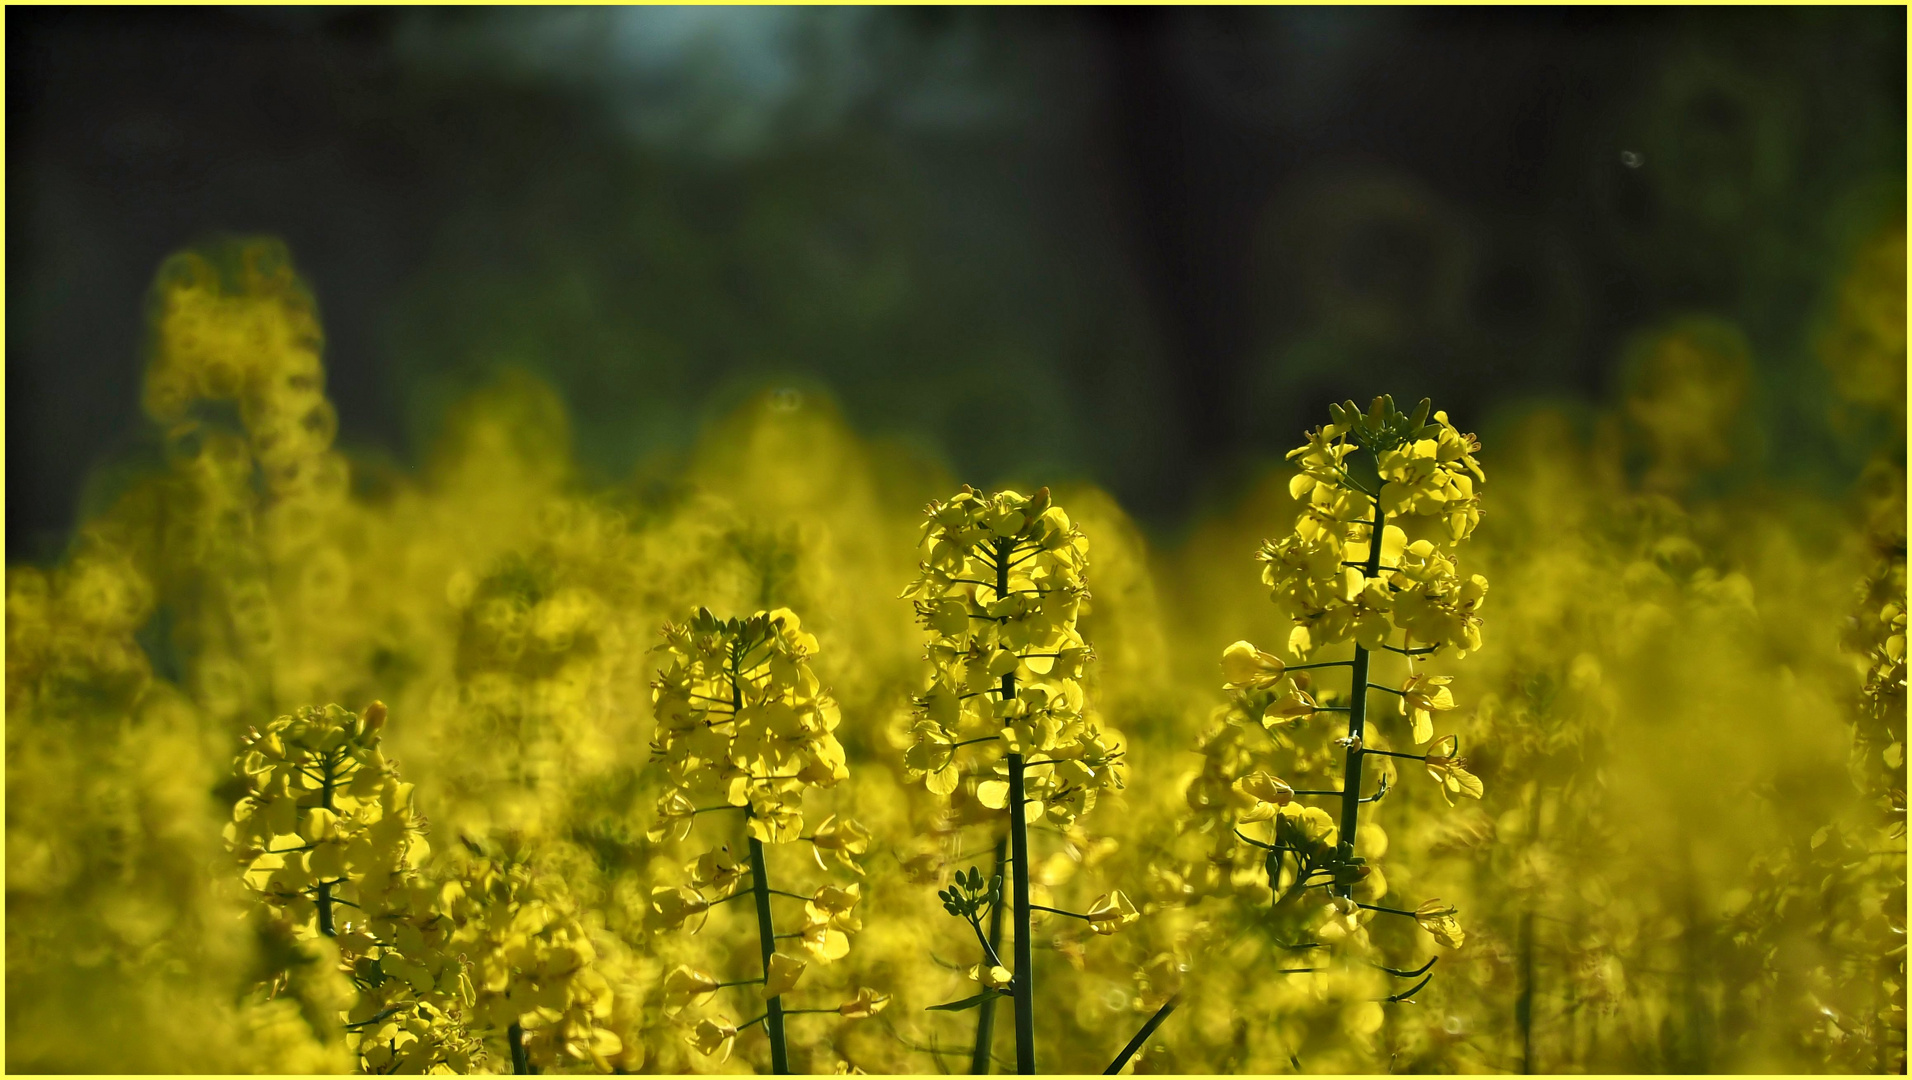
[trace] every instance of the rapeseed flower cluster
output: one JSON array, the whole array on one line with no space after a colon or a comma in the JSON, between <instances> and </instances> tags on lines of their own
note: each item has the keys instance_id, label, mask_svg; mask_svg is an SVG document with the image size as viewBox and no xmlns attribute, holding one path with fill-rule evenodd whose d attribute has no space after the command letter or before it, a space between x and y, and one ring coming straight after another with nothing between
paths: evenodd
<instances>
[{"instance_id":1,"label":"rapeseed flower cluster","mask_svg":"<svg viewBox=\"0 0 1912 1080\"><path fill-rule=\"evenodd\" d=\"M1008 490L987 496L969 489L931 508L923 530L925 557L920 576L905 593L929 635L928 656L933 672L931 685L916 701L921 717L904 760L933 794L949 795L968 778L981 805L1001 811L1009 800L1009 765L964 766L996 759L991 750L1029 762L1041 756L1044 766L1022 779L1030 810L1061 826L1092 808L1100 792L1121 786L1124 769L1119 741L1090 715L1080 679L1094 655L1075 626L1088 601L1086 573L1088 541L1044 488L1029 498Z\"/></svg>"},{"instance_id":2,"label":"rapeseed flower cluster","mask_svg":"<svg viewBox=\"0 0 1912 1080\"><path fill-rule=\"evenodd\" d=\"M245 885L276 913L292 940L329 939L335 944L338 969L348 975L359 996L344 1016L344 1029L366 1072L468 1072L483 1050L465 1026L475 998L469 971L451 946L452 924L434 911L433 888L417 873L430 850L408 784L402 783L379 747L388 710L377 701L357 716L339 706L307 707L248 734L237 765L249 791L235 806L225 839L243 865Z\"/></svg>"},{"instance_id":3,"label":"rapeseed flower cluster","mask_svg":"<svg viewBox=\"0 0 1912 1080\"><path fill-rule=\"evenodd\" d=\"M686 623L665 625L660 650L668 661L652 688L657 731L652 757L663 764L668 785L657 805L650 839L688 836L698 815L723 810L742 811L748 862L733 858L727 845L704 851L687 867L690 885L656 887L651 894L656 927L668 932L695 920L700 930L712 907L740 898L754 898L762 977L725 983L699 969L680 965L666 978L671 1013L702 1003L726 986L755 985L767 1011L739 1026L723 1015L685 1017L688 1042L704 1054L728 1058L739 1031L762 1022L770 1039L773 1072L789 1072L784 1017L792 1012L833 1012L855 1019L875 1014L888 998L860 987L854 1000L830 1009L787 1009L782 1002L812 963L829 964L849 954L849 934L860 929L861 883L825 884L809 896L771 888L765 847L808 842L822 868L826 852L852 874L863 874L857 858L867 849L869 834L853 821L829 817L804 837L803 795L810 789L831 787L848 778L844 748L833 734L840 721L839 709L810 667L819 642L787 608L722 621L702 607ZM802 930L778 935L772 913L772 897L804 900ZM776 943L791 938L797 947L786 951Z\"/></svg>"}]
</instances>

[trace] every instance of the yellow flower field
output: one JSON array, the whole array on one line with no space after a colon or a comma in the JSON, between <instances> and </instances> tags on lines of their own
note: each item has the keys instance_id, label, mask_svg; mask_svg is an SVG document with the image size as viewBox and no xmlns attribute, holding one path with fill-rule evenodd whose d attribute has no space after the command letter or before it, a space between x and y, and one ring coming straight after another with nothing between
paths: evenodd
<instances>
[{"instance_id":1,"label":"yellow flower field","mask_svg":"<svg viewBox=\"0 0 1912 1080\"><path fill-rule=\"evenodd\" d=\"M155 282L143 402L166 452L78 530L62 560L7 570L7 1066L11 1071L402 1072L1133 1072L1902 1072L1906 1066L1904 238L1882 235L1849 270L1821 338L1827 379L1851 410L1889 418L1891 434L1854 490L1807 490L1746 471L1733 428L1748 376L1733 326L1689 321L1642 332L1625 389L1603 409L1470 417L1392 398L1338 405L1228 505L1158 546L1102 490L1040 476L958 479L910 448L860 438L820 395L764 394L708 429L688 460L602 488L579 481L559 398L530 375L511 375L458 404L416 473L355 459L336 446L316 309L283 247L257 240L176 255Z\"/></svg>"}]
</instances>

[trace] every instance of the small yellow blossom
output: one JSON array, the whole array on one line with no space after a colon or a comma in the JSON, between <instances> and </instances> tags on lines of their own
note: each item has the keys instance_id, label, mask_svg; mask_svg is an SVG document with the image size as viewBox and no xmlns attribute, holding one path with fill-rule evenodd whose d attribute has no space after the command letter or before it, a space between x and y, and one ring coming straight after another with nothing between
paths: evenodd
<instances>
[{"instance_id":1,"label":"small yellow blossom","mask_svg":"<svg viewBox=\"0 0 1912 1080\"><path fill-rule=\"evenodd\" d=\"M1456 706L1449 688L1451 676L1437 675L1430 676L1417 673L1409 676L1403 688L1400 700L1401 714L1410 718L1414 742L1420 745L1433 739L1432 712L1452 710Z\"/></svg>"},{"instance_id":2,"label":"small yellow blossom","mask_svg":"<svg viewBox=\"0 0 1912 1080\"><path fill-rule=\"evenodd\" d=\"M1414 916L1417 923L1440 943L1448 948L1461 948L1464 941L1464 933L1456 917L1457 909L1438 899L1430 899L1417 908Z\"/></svg>"},{"instance_id":3,"label":"small yellow blossom","mask_svg":"<svg viewBox=\"0 0 1912 1080\"><path fill-rule=\"evenodd\" d=\"M1450 805L1454 805L1454 800L1457 795L1481 800L1484 794L1484 786L1480 780L1465 769L1466 759L1456 755L1457 741L1454 736L1448 736L1437 745L1438 751L1427 753L1425 761L1429 773L1441 784L1444 796Z\"/></svg>"},{"instance_id":4,"label":"small yellow blossom","mask_svg":"<svg viewBox=\"0 0 1912 1080\"><path fill-rule=\"evenodd\" d=\"M1240 814L1238 820L1242 822L1252 822L1269 820L1276 816L1280 808L1292 803L1295 796L1294 789L1282 780L1267 773L1258 771L1235 781L1232 787L1239 796L1251 802L1250 806Z\"/></svg>"},{"instance_id":5,"label":"small yellow blossom","mask_svg":"<svg viewBox=\"0 0 1912 1080\"><path fill-rule=\"evenodd\" d=\"M721 1060L727 1061L731 1053L738 1031L727 1019L706 1017L700 1020L687 1035L687 1041L704 1055L711 1056L722 1050Z\"/></svg>"},{"instance_id":6,"label":"small yellow blossom","mask_svg":"<svg viewBox=\"0 0 1912 1080\"><path fill-rule=\"evenodd\" d=\"M673 930L684 925L692 918L706 915L710 907L709 902L695 889L687 887L655 887L652 891L652 907L659 929ZM703 924L700 918L699 927Z\"/></svg>"},{"instance_id":7,"label":"small yellow blossom","mask_svg":"<svg viewBox=\"0 0 1912 1080\"><path fill-rule=\"evenodd\" d=\"M1140 914L1128 897L1119 889L1109 895L1098 897L1087 913L1089 926L1098 934L1111 935L1139 920Z\"/></svg>"},{"instance_id":8,"label":"small yellow blossom","mask_svg":"<svg viewBox=\"0 0 1912 1080\"><path fill-rule=\"evenodd\" d=\"M713 976L703 971L684 965L679 965L666 976L664 983L665 1007L667 1013L675 1013L687 1005L700 1004L720 988L719 981Z\"/></svg>"},{"instance_id":9,"label":"small yellow blossom","mask_svg":"<svg viewBox=\"0 0 1912 1080\"><path fill-rule=\"evenodd\" d=\"M1251 643L1244 640L1231 644L1224 652L1221 663L1227 681L1226 686L1231 689L1269 689L1276 685L1284 675L1285 665L1277 656L1259 650Z\"/></svg>"},{"instance_id":10,"label":"small yellow blossom","mask_svg":"<svg viewBox=\"0 0 1912 1080\"><path fill-rule=\"evenodd\" d=\"M887 1006L891 999L891 995L881 994L867 987L859 987L855 998L839 1006L839 1013L849 1019L864 1019L874 1015Z\"/></svg>"}]
</instances>

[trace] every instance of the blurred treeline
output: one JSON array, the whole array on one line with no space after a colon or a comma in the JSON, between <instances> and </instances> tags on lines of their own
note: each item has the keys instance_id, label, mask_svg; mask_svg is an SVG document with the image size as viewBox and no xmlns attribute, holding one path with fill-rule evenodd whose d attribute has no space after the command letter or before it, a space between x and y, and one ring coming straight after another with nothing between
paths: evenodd
<instances>
[{"instance_id":1,"label":"blurred treeline","mask_svg":"<svg viewBox=\"0 0 1912 1080\"><path fill-rule=\"evenodd\" d=\"M9 11L9 558L53 556L84 509L81 481L103 461L158 455L136 404L144 296L155 266L183 243L222 231L283 236L318 296L343 441L409 468L433 439L447 404L505 367L531 368L557 388L572 418L581 467L600 480L686 452L703 423L767 386L827 391L862 433L911 440L977 483L1031 475L1098 482L1161 536L1228 493L1342 396L1434 394L1458 416L1486 418L1519 401L1613 401L1626 383L1630 336L1690 313L1726 318L1743 332L1747 406L1735 460L1807 482L1845 484L1876 434L1834 423L1812 343L1857 245L1903 211L1905 13L1899 9L1408 10L295 9Z\"/></svg>"}]
</instances>

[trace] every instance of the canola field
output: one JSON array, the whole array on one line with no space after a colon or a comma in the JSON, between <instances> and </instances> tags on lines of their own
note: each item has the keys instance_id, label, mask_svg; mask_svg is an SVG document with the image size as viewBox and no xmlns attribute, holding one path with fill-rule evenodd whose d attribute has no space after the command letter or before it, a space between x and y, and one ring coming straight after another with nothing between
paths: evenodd
<instances>
[{"instance_id":1,"label":"canola field","mask_svg":"<svg viewBox=\"0 0 1912 1080\"><path fill-rule=\"evenodd\" d=\"M1905 261L1903 229L1877 236L1846 270L1816 347L1844 411L1879 434L1873 463L1851 488L1821 491L1749 474L1736 417L1753 389L1744 339L1732 324L1694 319L1643 331L1625 392L1599 408L1474 418L1368 391L1291 436L1295 452L1172 545L1152 544L1105 492L1031 475L975 489L911 448L859 437L820 395L769 391L706 432L693 453L602 489L579 481L562 404L535 377L511 374L457 405L416 472L357 459L335 445L318 314L285 249L260 240L176 255L155 280L143 401L165 460L123 474L56 563L7 568L7 1066L11 1071L164 1072L1304 1072L1903 1072L1905 1065Z\"/></svg>"}]
</instances>

